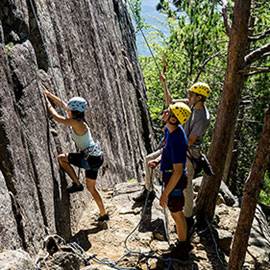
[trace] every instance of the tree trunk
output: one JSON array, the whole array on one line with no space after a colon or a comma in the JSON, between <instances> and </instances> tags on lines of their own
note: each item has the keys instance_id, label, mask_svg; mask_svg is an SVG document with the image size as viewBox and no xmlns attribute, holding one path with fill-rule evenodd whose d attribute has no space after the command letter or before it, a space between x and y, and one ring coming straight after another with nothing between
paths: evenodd
<instances>
[{"instance_id":1,"label":"tree trunk","mask_svg":"<svg viewBox=\"0 0 270 270\"><path fill-rule=\"evenodd\" d=\"M223 178L224 183L229 187L228 182L229 184L230 177L229 179L230 170L233 158L234 141L234 134L231 135L233 136L231 136L228 148L226 159L224 167Z\"/></svg>"},{"instance_id":2,"label":"tree trunk","mask_svg":"<svg viewBox=\"0 0 270 270\"><path fill-rule=\"evenodd\" d=\"M239 146L239 145L241 141L241 136L244 119L245 109L245 104L242 104L242 106L240 105L238 116L238 119L235 130L235 135L233 140L232 149L230 149L230 163L227 178L227 185L234 195L237 195L242 194L242 190L244 183L244 179L243 179L237 175L238 167L238 161L240 153Z\"/></svg>"},{"instance_id":3,"label":"tree trunk","mask_svg":"<svg viewBox=\"0 0 270 270\"><path fill-rule=\"evenodd\" d=\"M236 0L234 6L232 28L230 33L230 37L228 51L227 69L223 89L222 97L217 116L217 119L210 150L209 157L215 173L215 176L210 177L205 176L203 180L202 185L197 198L197 205L196 209L198 218L203 217L212 220L214 213L216 201L222 178L224 171L225 163L231 136L232 136L235 125L238 112L238 106L240 98L241 89L242 89L245 81L245 77L240 71L244 66L244 59L248 46L248 29L250 14L251 0Z\"/></svg>"},{"instance_id":4,"label":"tree trunk","mask_svg":"<svg viewBox=\"0 0 270 270\"><path fill-rule=\"evenodd\" d=\"M256 155L255 159L252 166L250 174L245 185L242 205L240 214L230 255L229 266L229 270L241 270L244 262L246 252L251 228L256 208L257 201L261 185L261 182L264 177L265 172L267 168L267 164L269 159L270 147L270 107L265 115L264 126L260 140L257 148Z\"/></svg>"}]
</instances>

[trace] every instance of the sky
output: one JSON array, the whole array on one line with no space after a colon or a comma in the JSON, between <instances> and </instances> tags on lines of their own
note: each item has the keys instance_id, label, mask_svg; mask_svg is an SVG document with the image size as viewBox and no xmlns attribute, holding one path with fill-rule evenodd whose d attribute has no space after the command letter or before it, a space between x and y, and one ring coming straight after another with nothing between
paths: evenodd
<instances>
[{"instance_id":1,"label":"sky","mask_svg":"<svg viewBox=\"0 0 270 270\"><path fill-rule=\"evenodd\" d=\"M156 10L156 6L158 2L158 0L142 0L142 16L147 24L149 24L154 27L148 30L143 30L144 34L145 34L148 41L149 42L151 42L151 40L154 34L155 28L159 30L164 33L168 33L165 16L161 14ZM140 32L138 32L136 36L138 53L139 55L143 55L147 56L150 55L149 49L148 49L146 44Z\"/></svg>"}]
</instances>

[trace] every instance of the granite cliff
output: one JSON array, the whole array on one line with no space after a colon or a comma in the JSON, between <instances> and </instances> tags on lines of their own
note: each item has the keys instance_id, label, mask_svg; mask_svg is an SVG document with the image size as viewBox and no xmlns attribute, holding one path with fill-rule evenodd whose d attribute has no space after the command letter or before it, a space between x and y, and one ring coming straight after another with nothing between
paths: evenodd
<instances>
[{"instance_id":1,"label":"granite cliff","mask_svg":"<svg viewBox=\"0 0 270 270\"><path fill-rule=\"evenodd\" d=\"M40 248L41 241L47 233L57 233L66 239L70 237L88 199L83 196L76 195L69 197L65 190L69 179L59 172L56 156L60 153L76 150L67 129L49 120L42 93L44 85L65 100L78 95L88 100L89 104L87 118L94 137L100 141L105 155L105 163L100 174L99 185L103 187L109 187L132 178L141 179L143 166L143 156L151 150L152 131L145 102L146 98L142 75L137 62L135 39L134 32L126 5L120 0L97 1L75 0L1 0L0 5L0 181L0 195L1 199L0 216L0 249L14 249L21 248L33 254Z\"/></svg>"}]
</instances>

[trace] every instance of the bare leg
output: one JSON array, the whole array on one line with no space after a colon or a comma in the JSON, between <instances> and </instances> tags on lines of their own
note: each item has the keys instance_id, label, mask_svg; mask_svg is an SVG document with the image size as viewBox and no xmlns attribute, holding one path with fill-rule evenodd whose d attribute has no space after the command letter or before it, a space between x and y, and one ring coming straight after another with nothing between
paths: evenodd
<instances>
[{"instance_id":1,"label":"bare leg","mask_svg":"<svg viewBox=\"0 0 270 270\"><path fill-rule=\"evenodd\" d=\"M61 168L69 175L73 182L77 184L77 185L81 185L80 184L79 180L72 166L69 164L68 159L68 154L60 154L58 157L58 161Z\"/></svg>"},{"instance_id":2,"label":"bare leg","mask_svg":"<svg viewBox=\"0 0 270 270\"><path fill-rule=\"evenodd\" d=\"M98 207L100 212L100 216L102 216L106 214L106 211L101 197L97 189L96 188L96 180L90 178L86 178L86 184L87 188L93 197Z\"/></svg>"},{"instance_id":3,"label":"bare leg","mask_svg":"<svg viewBox=\"0 0 270 270\"><path fill-rule=\"evenodd\" d=\"M179 241L186 241L187 237L187 226L184 214L183 215L183 211L179 211L177 212L171 213L172 216L176 224L177 236L178 234Z\"/></svg>"}]
</instances>

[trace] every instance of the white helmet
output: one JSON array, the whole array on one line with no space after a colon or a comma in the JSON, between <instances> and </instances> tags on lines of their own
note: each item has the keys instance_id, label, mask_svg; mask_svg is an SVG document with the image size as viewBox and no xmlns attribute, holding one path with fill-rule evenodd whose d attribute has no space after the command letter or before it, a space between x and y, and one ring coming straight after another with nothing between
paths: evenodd
<instances>
[{"instance_id":1,"label":"white helmet","mask_svg":"<svg viewBox=\"0 0 270 270\"><path fill-rule=\"evenodd\" d=\"M71 98L68 102L67 107L68 105L69 110L74 111L84 112L86 110L87 102L84 98L80 97L75 97Z\"/></svg>"}]
</instances>

